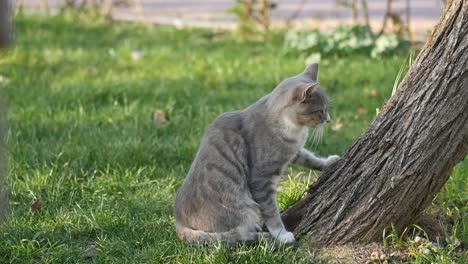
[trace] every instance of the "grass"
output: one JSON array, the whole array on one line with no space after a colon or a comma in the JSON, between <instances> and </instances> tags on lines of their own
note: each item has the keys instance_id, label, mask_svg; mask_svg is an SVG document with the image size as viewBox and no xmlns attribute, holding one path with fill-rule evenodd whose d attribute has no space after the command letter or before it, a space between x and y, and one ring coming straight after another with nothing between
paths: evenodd
<instances>
[{"instance_id":1,"label":"grass","mask_svg":"<svg viewBox=\"0 0 468 264\"><path fill-rule=\"evenodd\" d=\"M221 113L246 107L271 90L278 82L303 70L306 55L283 55L281 34L275 35L269 42L236 42L230 34L218 34L205 30L182 30L169 27L148 28L141 25L101 23L78 14L68 13L56 17L20 16L15 20L16 44L10 51L0 53L1 94L8 102L8 133L10 212L7 220L0 228L0 263L189 263L193 262L214 263L311 263L319 261L309 249L275 251L268 244L230 249L220 246L198 249L187 246L176 238L174 227L173 206L174 194L184 179L198 146L204 128ZM376 110L389 98L396 75L405 61L406 55L394 55L381 60L360 56L326 58L321 61L320 81L332 98L331 115L343 128L336 130L328 129L322 142L316 146L306 145L320 155L342 154L365 129L374 117ZM448 234L466 243L468 234L467 204L468 164L465 160L455 171L431 208L456 223L456 230L447 230ZM299 199L308 182L316 179L318 175L293 166L282 184L280 203L284 208ZM417 262L442 261L448 263L467 260L466 256L444 249L427 257L416 254ZM156 109L164 111L169 121L165 124L155 125L151 117ZM31 205L40 195L43 201L42 206L35 214L31 214ZM132 59L132 51L143 51L143 58L136 60ZM298 173L305 177L292 177Z\"/></svg>"}]
</instances>

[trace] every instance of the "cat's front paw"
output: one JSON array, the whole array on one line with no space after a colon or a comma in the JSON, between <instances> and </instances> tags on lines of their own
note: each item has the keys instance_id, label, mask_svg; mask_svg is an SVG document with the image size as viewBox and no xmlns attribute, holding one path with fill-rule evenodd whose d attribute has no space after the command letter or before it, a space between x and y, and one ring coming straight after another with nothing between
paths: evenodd
<instances>
[{"instance_id":1,"label":"cat's front paw","mask_svg":"<svg viewBox=\"0 0 468 264\"><path fill-rule=\"evenodd\" d=\"M336 155L330 155L332 156L328 156L325 162L325 167L327 168L331 166L337 162L341 159L340 156Z\"/></svg>"},{"instance_id":2,"label":"cat's front paw","mask_svg":"<svg viewBox=\"0 0 468 264\"><path fill-rule=\"evenodd\" d=\"M280 243L287 244L291 244L296 242L296 241L292 232L288 232L288 231L284 229L276 232L272 232L272 236Z\"/></svg>"}]
</instances>

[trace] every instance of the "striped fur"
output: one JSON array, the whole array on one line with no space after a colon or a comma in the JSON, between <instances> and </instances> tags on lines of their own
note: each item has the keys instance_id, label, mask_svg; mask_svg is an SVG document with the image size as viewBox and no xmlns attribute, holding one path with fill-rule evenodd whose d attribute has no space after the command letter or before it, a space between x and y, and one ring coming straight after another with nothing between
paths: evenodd
<instances>
[{"instance_id":1,"label":"striped fur","mask_svg":"<svg viewBox=\"0 0 468 264\"><path fill-rule=\"evenodd\" d=\"M313 169L322 170L338 160L338 156L331 156L327 158L320 158L303 148L308 134L308 127L321 127L329 120L328 109L328 99L317 83L318 65L313 63L302 73L281 82L272 92L244 110L226 113L217 118L205 131L199 149L183 184L177 193L175 204L176 229L179 238L193 244L209 244L220 241L230 245L239 242L252 242L270 237L260 229L259 210L271 237L280 243L296 243L293 234L285 229L280 216L276 196L276 186L284 168L291 162Z\"/></svg>"}]
</instances>

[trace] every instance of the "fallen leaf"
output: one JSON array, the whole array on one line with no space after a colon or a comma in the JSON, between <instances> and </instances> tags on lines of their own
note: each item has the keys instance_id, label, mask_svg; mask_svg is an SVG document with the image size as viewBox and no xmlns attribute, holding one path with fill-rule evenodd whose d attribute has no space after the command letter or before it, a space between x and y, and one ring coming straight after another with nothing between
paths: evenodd
<instances>
[{"instance_id":1,"label":"fallen leaf","mask_svg":"<svg viewBox=\"0 0 468 264\"><path fill-rule=\"evenodd\" d=\"M40 208L41 210L42 204L42 198L40 195L35 202L31 205L31 211L33 214L37 212Z\"/></svg>"},{"instance_id":2,"label":"fallen leaf","mask_svg":"<svg viewBox=\"0 0 468 264\"><path fill-rule=\"evenodd\" d=\"M379 252L375 251L371 253L370 258L371 261L376 261L380 260L379 256Z\"/></svg>"},{"instance_id":3,"label":"fallen leaf","mask_svg":"<svg viewBox=\"0 0 468 264\"><path fill-rule=\"evenodd\" d=\"M425 238L418 236L417 235L414 239L414 243L418 246L420 246L428 242L427 241Z\"/></svg>"},{"instance_id":4,"label":"fallen leaf","mask_svg":"<svg viewBox=\"0 0 468 264\"><path fill-rule=\"evenodd\" d=\"M360 116L367 114L366 113L366 109L365 108L361 106L361 108L360 106L357 110L357 114Z\"/></svg>"},{"instance_id":5,"label":"fallen leaf","mask_svg":"<svg viewBox=\"0 0 468 264\"><path fill-rule=\"evenodd\" d=\"M370 95L374 97L377 96L378 93L376 89L372 89L371 88Z\"/></svg>"},{"instance_id":6,"label":"fallen leaf","mask_svg":"<svg viewBox=\"0 0 468 264\"><path fill-rule=\"evenodd\" d=\"M430 255L431 253L431 251L427 248L421 248L420 247L419 252L425 255Z\"/></svg>"},{"instance_id":7,"label":"fallen leaf","mask_svg":"<svg viewBox=\"0 0 468 264\"><path fill-rule=\"evenodd\" d=\"M166 113L163 111L159 109L156 109L153 115L153 122L158 125L165 124L167 121Z\"/></svg>"},{"instance_id":8,"label":"fallen leaf","mask_svg":"<svg viewBox=\"0 0 468 264\"><path fill-rule=\"evenodd\" d=\"M338 131L342 129L344 127L343 123L339 122L334 122L332 125L331 129L334 131Z\"/></svg>"}]
</instances>

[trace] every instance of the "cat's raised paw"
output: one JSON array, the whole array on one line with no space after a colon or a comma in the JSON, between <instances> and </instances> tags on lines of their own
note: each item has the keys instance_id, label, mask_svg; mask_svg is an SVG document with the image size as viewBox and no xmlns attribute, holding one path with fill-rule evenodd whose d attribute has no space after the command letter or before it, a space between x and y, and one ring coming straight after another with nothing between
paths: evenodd
<instances>
[{"instance_id":1,"label":"cat's raised paw","mask_svg":"<svg viewBox=\"0 0 468 264\"><path fill-rule=\"evenodd\" d=\"M341 159L341 157L337 155L330 155L332 156L328 156L325 162L327 164L324 166L329 167L331 166Z\"/></svg>"}]
</instances>

